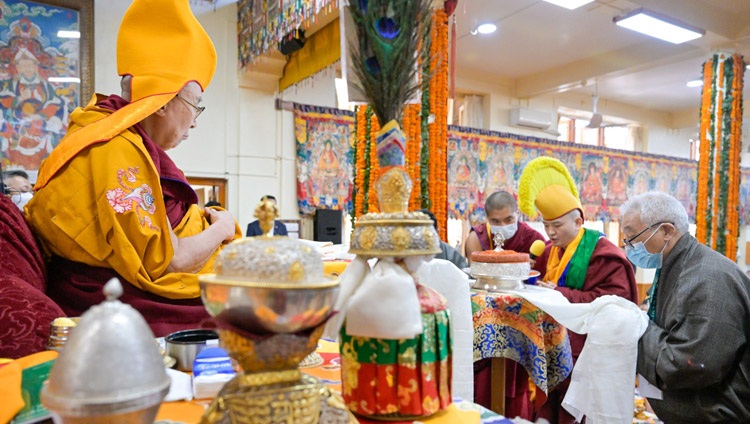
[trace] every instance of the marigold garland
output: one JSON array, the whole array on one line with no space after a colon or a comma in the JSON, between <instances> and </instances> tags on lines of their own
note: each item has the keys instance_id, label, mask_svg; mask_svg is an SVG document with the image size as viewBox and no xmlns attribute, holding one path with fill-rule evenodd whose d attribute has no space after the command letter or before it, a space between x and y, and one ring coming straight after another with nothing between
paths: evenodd
<instances>
[{"instance_id":1,"label":"marigold garland","mask_svg":"<svg viewBox=\"0 0 750 424\"><path fill-rule=\"evenodd\" d=\"M365 112L365 118L364 147L364 151L363 155L365 160L363 171L364 175L362 189L364 191L363 208L363 214L369 213L370 197L372 193L371 189L371 172L372 160L373 158L371 153L372 147L370 142L372 135L372 120L371 120L373 113L372 108L368 105Z\"/></svg>"},{"instance_id":2,"label":"marigold garland","mask_svg":"<svg viewBox=\"0 0 750 424\"><path fill-rule=\"evenodd\" d=\"M421 192L419 183L420 179L420 155L421 139L420 104L409 104L404 107L402 129L407 138L406 149L406 168L413 183L409 204L409 210L415 210L421 208L420 199Z\"/></svg>"},{"instance_id":3,"label":"marigold garland","mask_svg":"<svg viewBox=\"0 0 750 424\"><path fill-rule=\"evenodd\" d=\"M431 202L431 209L436 218L438 225L438 233L442 239L446 239L447 233L447 112L449 48L448 41L448 16L444 9L436 9L433 21L433 29L430 50L432 60L430 66L432 78L430 80L429 98L430 112L434 119L432 123L428 125L430 158L429 163L429 195Z\"/></svg>"},{"instance_id":4,"label":"marigold garland","mask_svg":"<svg viewBox=\"0 0 750 424\"><path fill-rule=\"evenodd\" d=\"M704 78L700 122L700 157L698 169L698 187L696 203L696 237L703 243L715 249L732 260L736 260L737 242L739 235L739 210L740 158L743 78L745 66L742 56L717 53L703 67Z\"/></svg>"},{"instance_id":5,"label":"marigold garland","mask_svg":"<svg viewBox=\"0 0 750 424\"><path fill-rule=\"evenodd\" d=\"M357 122L357 118L359 113L359 107L355 106L354 114L355 120L353 127L353 134L351 135L352 161L354 164L352 171L353 189L352 197L354 202L353 206L350 211L351 222L353 223L357 216L357 202L358 188L357 181L359 173L357 165L358 163L358 152L360 157L362 155L359 152L359 127Z\"/></svg>"},{"instance_id":6,"label":"marigold garland","mask_svg":"<svg viewBox=\"0 0 750 424\"><path fill-rule=\"evenodd\" d=\"M380 176L380 168L377 156L377 135L381 127L377 118L370 107L371 112L369 119L369 125L371 129L368 140L369 156L370 154L368 171L370 174L370 183L368 187L368 195L367 212L379 213L379 207L375 182L377 181Z\"/></svg>"},{"instance_id":7,"label":"marigold garland","mask_svg":"<svg viewBox=\"0 0 750 424\"><path fill-rule=\"evenodd\" d=\"M358 106L355 111L355 122L357 138L355 141L357 154L355 158L354 166L355 170L354 175L354 202L355 218L359 217L363 214L364 196L363 184L365 160L364 149L365 119L365 107Z\"/></svg>"}]
</instances>

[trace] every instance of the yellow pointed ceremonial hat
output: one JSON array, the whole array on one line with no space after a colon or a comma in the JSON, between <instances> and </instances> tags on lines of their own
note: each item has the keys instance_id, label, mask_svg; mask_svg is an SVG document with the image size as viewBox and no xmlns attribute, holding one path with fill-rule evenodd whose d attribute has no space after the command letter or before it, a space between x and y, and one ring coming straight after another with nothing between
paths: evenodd
<instances>
[{"instance_id":1,"label":"yellow pointed ceremonial hat","mask_svg":"<svg viewBox=\"0 0 750 424\"><path fill-rule=\"evenodd\" d=\"M549 157L539 157L529 162L524 169L519 180L518 196L519 200L519 209L531 218L536 218L538 209L544 220L554 220L575 209L579 209L583 216L583 209L578 196L578 190L574 181L565 165L559 160Z\"/></svg>"},{"instance_id":2,"label":"yellow pointed ceremonial hat","mask_svg":"<svg viewBox=\"0 0 750 424\"><path fill-rule=\"evenodd\" d=\"M131 103L151 96L166 94L176 94L187 82L196 81L204 91L212 79L216 66L216 51L210 38L190 9L189 0L135 0L126 12L119 30L117 42L117 58L118 74L122 76L128 75L132 76L131 89Z\"/></svg>"}]
</instances>

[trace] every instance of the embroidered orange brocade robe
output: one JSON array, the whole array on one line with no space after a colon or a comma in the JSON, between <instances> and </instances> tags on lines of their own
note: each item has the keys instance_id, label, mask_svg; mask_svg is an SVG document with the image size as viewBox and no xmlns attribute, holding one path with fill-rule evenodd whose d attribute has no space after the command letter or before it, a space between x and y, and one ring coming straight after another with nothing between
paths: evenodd
<instances>
[{"instance_id":1,"label":"embroidered orange brocade robe","mask_svg":"<svg viewBox=\"0 0 750 424\"><path fill-rule=\"evenodd\" d=\"M170 299L187 299L200 297L200 290L196 273L167 273L167 268L174 255L169 229L170 222L165 203L159 174L141 136L131 127L109 140L93 140L78 144L63 140L42 166L35 196L27 207L27 218L46 252L70 261L95 267L110 268L135 287L158 296ZM199 205L188 203L183 217L173 229L178 238L196 235L209 225ZM92 102L83 109L76 109L72 114L67 139L83 126L103 118L112 111ZM212 272L214 260L221 249L217 249L199 273ZM44 168L60 162L65 162L56 169ZM71 156L68 161L59 161L66 155ZM238 226L236 238L242 234Z\"/></svg>"}]
</instances>

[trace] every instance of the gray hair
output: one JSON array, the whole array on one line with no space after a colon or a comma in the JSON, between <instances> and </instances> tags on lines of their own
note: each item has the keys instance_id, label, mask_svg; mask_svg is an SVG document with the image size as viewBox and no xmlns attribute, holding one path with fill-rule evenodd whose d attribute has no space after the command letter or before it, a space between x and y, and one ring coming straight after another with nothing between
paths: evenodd
<instances>
[{"instance_id":1,"label":"gray hair","mask_svg":"<svg viewBox=\"0 0 750 424\"><path fill-rule=\"evenodd\" d=\"M491 194L485 201L485 211L494 211L509 207L514 211L517 210L518 206L517 202L514 196L510 193L506 191L498 191Z\"/></svg>"},{"instance_id":2,"label":"gray hair","mask_svg":"<svg viewBox=\"0 0 750 424\"><path fill-rule=\"evenodd\" d=\"M124 75L121 79L120 85L121 87L121 97L129 102L131 101L131 91L132 75Z\"/></svg>"},{"instance_id":3,"label":"gray hair","mask_svg":"<svg viewBox=\"0 0 750 424\"><path fill-rule=\"evenodd\" d=\"M660 222L669 222L673 224L680 233L688 233L689 229L688 218L687 213L683 205L675 198L667 193L653 191L641 194L633 197L620 207L621 216L631 213L638 213L643 224L650 226Z\"/></svg>"}]
</instances>

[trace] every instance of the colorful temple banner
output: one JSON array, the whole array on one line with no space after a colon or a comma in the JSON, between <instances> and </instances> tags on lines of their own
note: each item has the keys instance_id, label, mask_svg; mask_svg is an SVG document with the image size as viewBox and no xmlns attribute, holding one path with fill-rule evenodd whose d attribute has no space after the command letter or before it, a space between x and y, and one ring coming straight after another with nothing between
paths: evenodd
<instances>
[{"instance_id":1,"label":"colorful temple banner","mask_svg":"<svg viewBox=\"0 0 750 424\"><path fill-rule=\"evenodd\" d=\"M448 183L446 208L448 217L456 219L467 219L474 224L484 220L483 204L486 196L497 190L505 190L515 193L521 172L530 160L543 155L558 158L567 165L578 186L587 219L608 221L620 219L619 206L632 196L652 190L670 193L682 202L686 209L691 222L695 222L696 210L698 165L696 161L679 158L624 151L455 126L450 126L448 131L447 174ZM295 104L295 130L297 145L298 198L300 213L304 215L311 214L317 208L352 210L354 183L354 116L350 111ZM750 169L741 169L739 211L740 225L750 225Z\"/></svg>"},{"instance_id":2,"label":"colorful temple banner","mask_svg":"<svg viewBox=\"0 0 750 424\"><path fill-rule=\"evenodd\" d=\"M294 111L295 133L297 152L297 190L299 211L301 215L313 214L316 208L331 209L340 209L348 212L352 207L353 171L353 160L352 156L354 120L352 112L337 109L295 104Z\"/></svg>"},{"instance_id":3,"label":"colorful temple banner","mask_svg":"<svg viewBox=\"0 0 750 424\"><path fill-rule=\"evenodd\" d=\"M696 198L697 163L690 160L603 148L516 135L452 126L449 129L448 154L448 213L451 218L469 220L473 224L485 220L483 205L487 195L499 190L505 190L515 194L519 177L526 164L534 158L545 155L557 158L566 164L577 183L585 214L587 219L608 221L620 219L619 207L630 197L651 190L663 191L671 194L680 200L687 210L691 221L695 220Z\"/></svg>"},{"instance_id":4,"label":"colorful temple banner","mask_svg":"<svg viewBox=\"0 0 750 424\"><path fill-rule=\"evenodd\" d=\"M276 49L280 42L290 33L299 29L305 29L310 23L314 23L317 16L322 13L327 14L338 10L338 0L238 0L238 59L241 68L245 68L256 62L259 58L270 50Z\"/></svg>"}]
</instances>

